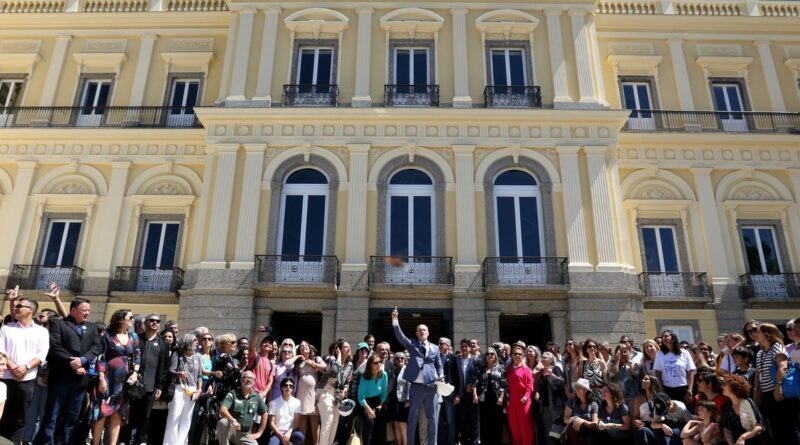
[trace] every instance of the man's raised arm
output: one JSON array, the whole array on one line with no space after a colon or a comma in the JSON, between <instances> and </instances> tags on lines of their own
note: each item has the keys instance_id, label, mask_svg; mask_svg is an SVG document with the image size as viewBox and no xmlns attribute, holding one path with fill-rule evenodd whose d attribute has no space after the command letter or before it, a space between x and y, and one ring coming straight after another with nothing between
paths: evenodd
<instances>
[{"instance_id":1,"label":"man's raised arm","mask_svg":"<svg viewBox=\"0 0 800 445\"><path fill-rule=\"evenodd\" d=\"M412 350L413 346L411 342L404 334L399 324L397 307L395 307L391 314L394 333L397 340L399 342L408 350Z\"/></svg>"}]
</instances>

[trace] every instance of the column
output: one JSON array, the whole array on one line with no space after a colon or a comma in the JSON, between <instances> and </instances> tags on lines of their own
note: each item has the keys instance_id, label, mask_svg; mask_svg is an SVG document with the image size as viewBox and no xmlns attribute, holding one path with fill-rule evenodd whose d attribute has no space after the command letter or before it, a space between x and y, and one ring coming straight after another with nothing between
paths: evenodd
<instances>
[{"instance_id":1,"label":"column","mask_svg":"<svg viewBox=\"0 0 800 445\"><path fill-rule=\"evenodd\" d=\"M210 204L211 192L213 184L213 165L214 156L213 152L206 148L205 162L202 179L203 181L199 195L199 203L195 214L196 216L192 231L190 244L191 248L189 259L189 268L196 266L202 259L202 251L206 234L206 217Z\"/></svg>"},{"instance_id":2,"label":"column","mask_svg":"<svg viewBox=\"0 0 800 445\"><path fill-rule=\"evenodd\" d=\"M771 42L767 40L758 40L754 42L758 51L767 87L768 94L772 108L768 111L781 112L785 112L786 108L783 99L779 81L771 51Z\"/></svg>"},{"instance_id":3,"label":"column","mask_svg":"<svg viewBox=\"0 0 800 445\"><path fill-rule=\"evenodd\" d=\"M681 110L688 111L693 111L695 108L686 65L684 53L682 47L683 39L671 38L666 40L669 46L674 74L676 81L678 99Z\"/></svg>"},{"instance_id":4,"label":"column","mask_svg":"<svg viewBox=\"0 0 800 445\"><path fill-rule=\"evenodd\" d=\"M237 18L236 14L230 14L228 30L226 36L226 43L223 66L218 98L216 102L218 103L222 102L226 99L229 88L230 72L232 63L235 56L233 52L235 40L235 34Z\"/></svg>"},{"instance_id":5,"label":"column","mask_svg":"<svg viewBox=\"0 0 800 445\"><path fill-rule=\"evenodd\" d=\"M566 311L552 311L549 313L553 340L559 344L563 348L565 348L568 332L566 324Z\"/></svg>"},{"instance_id":6,"label":"column","mask_svg":"<svg viewBox=\"0 0 800 445\"><path fill-rule=\"evenodd\" d=\"M138 60L136 67L136 71L131 88L131 92L129 100L128 106L135 107L142 106L150 66L154 47L154 43L158 36L153 33L143 33L140 37L141 42Z\"/></svg>"},{"instance_id":7,"label":"column","mask_svg":"<svg viewBox=\"0 0 800 445\"><path fill-rule=\"evenodd\" d=\"M336 339L335 335L336 321L336 309L321 309L322 315L321 341L323 345L327 345L333 343Z\"/></svg>"},{"instance_id":8,"label":"column","mask_svg":"<svg viewBox=\"0 0 800 445\"><path fill-rule=\"evenodd\" d=\"M697 193L697 197L703 224L703 229L709 261L708 268L713 284L735 284L723 238L723 226L720 219L711 176L712 168L691 168L694 177Z\"/></svg>"},{"instance_id":9,"label":"column","mask_svg":"<svg viewBox=\"0 0 800 445\"><path fill-rule=\"evenodd\" d=\"M350 164L350 181L348 187L348 193L346 255L344 268L361 271L366 269L365 247L366 235L364 228L366 224L366 217L365 210L367 202L367 188L368 160L370 144L348 144L348 148Z\"/></svg>"},{"instance_id":10,"label":"column","mask_svg":"<svg viewBox=\"0 0 800 445\"><path fill-rule=\"evenodd\" d=\"M272 102L271 93L277 34L279 23L278 19L281 11L280 7L270 7L264 10L265 16L265 22L262 37L262 41L259 70L254 101L265 102L265 106L270 106Z\"/></svg>"},{"instance_id":11,"label":"column","mask_svg":"<svg viewBox=\"0 0 800 445\"><path fill-rule=\"evenodd\" d=\"M578 159L577 154L580 147L576 146L558 146L564 206L569 258L569 272L592 272L593 268L589 261L583 206Z\"/></svg>"},{"instance_id":12,"label":"column","mask_svg":"<svg viewBox=\"0 0 800 445\"><path fill-rule=\"evenodd\" d=\"M256 12L256 8L245 8L239 11L239 24L236 36L236 43L235 56L228 97L226 101L242 101L246 100L245 94L248 66L250 58L250 51L254 18Z\"/></svg>"},{"instance_id":13,"label":"column","mask_svg":"<svg viewBox=\"0 0 800 445\"><path fill-rule=\"evenodd\" d=\"M236 243L234 261L229 265L233 269L251 269L254 265L255 246L261 188L261 180L264 154L267 144L244 144L245 156L243 184L241 190Z\"/></svg>"},{"instance_id":14,"label":"column","mask_svg":"<svg viewBox=\"0 0 800 445\"><path fill-rule=\"evenodd\" d=\"M124 264L112 264L112 256L115 250L115 239L120 222L120 218L126 192L127 179L131 163L126 161L111 162L112 170L108 190L108 194L99 201L94 219L98 223L93 225L91 248L92 252L84 258L88 258L86 278L109 278L114 267ZM108 286L107 282L102 284Z\"/></svg>"},{"instance_id":15,"label":"column","mask_svg":"<svg viewBox=\"0 0 800 445\"><path fill-rule=\"evenodd\" d=\"M31 230L30 226L26 227L21 224L37 167L37 161L17 161L17 165L19 169L15 178L13 190L2 198L0 209L3 216L0 220L0 243L3 247L0 251L0 276L7 276L11 271L13 255L16 249L21 230Z\"/></svg>"},{"instance_id":16,"label":"column","mask_svg":"<svg viewBox=\"0 0 800 445\"><path fill-rule=\"evenodd\" d=\"M594 14L588 14L587 21L587 28L592 49L591 52L593 56L593 68L595 75L595 80L597 96L600 103L605 106L609 106L605 95L605 87L603 71L603 66L601 61L598 36L597 37L596 23Z\"/></svg>"},{"instance_id":17,"label":"column","mask_svg":"<svg viewBox=\"0 0 800 445\"><path fill-rule=\"evenodd\" d=\"M554 106L558 108L559 103L571 102L571 99L568 87L563 49L562 35L560 19L562 12L561 10L545 10L546 16L549 50L552 74L554 85Z\"/></svg>"},{"instance_id":18,"label":"column","mask_svg":"<svg viewBox=\"0 0 800 445\"><path fill-rule=\"evenodd\" d=\"M587 156L587 162L590 185L598 264L597 271L620 271L617 259L613 225L612 207L606 163L607 146L588 146L583 148Z\"/></svg>"},{"instance_id":19,"label":"column","mask_svg":"<svg viewBox=\"0 0 800 445\"><path fill-rule=\"evenodd\" d=\"M460 266L467 266L475 271L478 266L476 239L475 202L473 156L475 149L475 145L454 145L452 148L455 154L456 188L457 242L458 259L456 269Z\"/></svg>"},{"instance_id":20,"label":"column","mask_svg":"<svg viewBox=\"0 0 800 445\"><path fill-rule=\"evenodd\" d=\"M613 197L612 201L617 219L617 228L615 232L619 234L620 254L620 263L631 272L634 271L629 221L624 207L619 170L619 164L616 153L610 153L607 159L611 192Z\"/></svg>"},{"instance_id":21,"label":"column","mask_svg":"<svg viewBox=\"0 0 800 445\"><path fill-rule=\"evenodd\" d=\"M226 241L227 241L236 166L237 153L239 145L234 143L218 144L207 147L216 153L216 172L214 180L214 190L211 209L211 216L207 236L205 259L201 264L205 268L225 268Z\"/></svg>"},{"instance_id":22,"label":"column","mask_svg":"<svg viewBox=\"0 0 800 445\"><path fill-rule=\"evenodd\" d=\"M500 334L499 319L500 311L485 311L486 325L486 338L490 341L495 341L500 338ZM452 340L456 342L460 340Z\"/></svg>"},{"instance_id":23,"label":"column","mask_svg":"<svg viewBox=\"0 0 800 445\"><path fill-rule=\"evenodd\" d=\"M357 42L356 73L355 94L351 101L353 107L369 107L371 104L370 89L370 72L371 68L370 64L372 33L372 16L374 9L371 7L357 7L356 11L358 15L358 27Z\"/></svg>"},{"instance_id":24,"label":"column","mask_svg":"<svg viewBox=\"0 0 800 445\"><path fill-rule=\"evenodd\" d=\"M453 106L456 108L471 108L472 104L472 100L469 94L468 67L467 35L466 28L466 15L469 9L463 8L454 8L450 10L453 17L453 29L454 85L454 91Z\"/></svg>"},{"instance_id":25,"label":"column","mask_svg":"<svg viewBox=\"0 0 800 445\"><path fill-rule=\"evenodd\" d=\"M592 75L592 61L589 49L589 43L585 21L586 10L569 10L575 52L577 73L579 82L580 102L585 103L597 103L597 98L594 89L594 83Z\"/></svg>"},{"instance_id":26,"label":"column","mask_svg":"<svg viewBox=\"0 0 800 445\"><path fill-rule=\"evenodd\" d=\"M57 35L51 59L39 104L40 107L49 107L54 106L54 102L56 91L59 86L61 80L61 75L70 40L73 36L66 34Z\"/></svg>"}]
</instances>

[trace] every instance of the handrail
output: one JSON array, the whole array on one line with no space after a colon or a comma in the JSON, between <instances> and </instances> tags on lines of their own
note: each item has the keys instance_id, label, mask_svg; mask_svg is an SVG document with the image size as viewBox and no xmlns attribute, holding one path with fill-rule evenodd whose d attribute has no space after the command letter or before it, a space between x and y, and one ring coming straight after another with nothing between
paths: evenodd
<instances>
[{"instance_id":1,"label":"handrail","mask_svg":"<svg viewBox=\"0 0 800 445\"><path fill-rule=\"evenodd\" d=\"M143 106L139 107L117 106L96 107L0 107L0 128L182 128L201 128L201 124L194 113L194 106Z\"/></svg>"}]
</instances>

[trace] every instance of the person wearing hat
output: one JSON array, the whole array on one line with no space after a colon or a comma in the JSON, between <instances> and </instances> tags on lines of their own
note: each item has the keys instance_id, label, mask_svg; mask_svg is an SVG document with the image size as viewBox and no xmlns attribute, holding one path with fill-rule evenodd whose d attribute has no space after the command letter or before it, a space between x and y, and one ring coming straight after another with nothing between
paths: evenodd
<instances>
[{"instance_id":1,"label":"person wearing hat","mask_svg":"<svg viewBox=\"0 0 800 445\"><path fill-rule=\"evenodd\" d=\"M532 420L531 405L531 400L534 396L534 384L531 369L524 363L523 358L525 354L526 346L523 342L518 342L511 346L511 363L507 369L506 375L508 387L508 401L507 412L511 435L513 445L534 445L534 424Z\"/></svg>"},{"instance_id":2,"label":"person wearing hat","mask_svg":"<svg viewBox=\"0 0 800 445\"><path fill-rule=\"evenodd\" d=\"M598 414L598 407L588 379L582 378L578 378L574 385L575 397L567 401L564 411L563 420L567 427L566 434L568 444L573 445L578 445L586 442L593 443L597 440Z\"/></svg>"},{"instance_id":3,"label":"person wearing hat","mask_svg":"<svg viewBox=\"0 0 800 445\"><path fill-rule=\"evenodd\" d=\"M676 400L672 400L668 394L664 393L658 393L654 398L652 404L652 420L649 424L645 424L639 429L634 432L634 437L636 445L660 445L664 444L677 445L682 443L680 436L681 431L687 422L692 419L692 415L683 403ZM645 418L649 415L647 405L643 405L643 408L640 413L640 417Z\"/></svg>"},{"instance_id":4,"label":"person wearing hat","mask_svg":"<svg viewBox=\"0 0 800 445\"><path fill-rule=\"evenodd\" d=\"M427 420L427 444L432 445L436 443L437 433L437 419L438 415L436 381L443 378L443 369L439 350L428 341L428 326L420 324L416 330L417 339L412 340L406 337L403 333L398 320L399 313L396 306L392 312L392 323L395 337L409 353L409 360L404 372L404 378L412 383L409 396L410 408L408 419L407 444L415 445L417 423L420 410L423 406Z\"/></svg>"}]
</instances>

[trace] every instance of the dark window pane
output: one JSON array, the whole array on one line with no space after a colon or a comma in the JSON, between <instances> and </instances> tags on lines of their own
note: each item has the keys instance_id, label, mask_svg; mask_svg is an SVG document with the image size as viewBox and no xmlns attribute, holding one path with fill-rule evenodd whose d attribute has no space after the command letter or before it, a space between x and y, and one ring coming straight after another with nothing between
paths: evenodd
<instances>
[{"instance_id":1,"label":"dark window pane","mask_svg":"<svg viewBox=\"0 0 800 445\"><path fill-rule=\"evenodd\" d=\"M16 82L11 84L10 91L10 95L6 101L0 101L0 105L7 104L8 107L14 107L18 105L19 96L20 96L22 88L22 82Z\"/></svg>"},{"instance_id":2,"label":"dark window pane","mask_svg":"<svg viewBox=\"0 0 800 445\"><path fill-rule=\"evenodd\" d=\"M401 49L396 51L395 66L395 83L399 85L406 85L410 84L410 57L409 50L405 50Z\"/></svg>"},{"instance_id":3,"label":"dark window pane","mask_svg":"<svg viewBox=\"0 0 800 445\"><path fill-rule=\"evenodd\" d=\"M300 59L298 80L298 84L309 85L314 83L314 79L313 75L314 69L314 62L315 54L314 50L306 49L301 50Z\"/></svg>"},{"instance_id":4,"label":"dark window pane","mask_svg":"<svg viewBox=\"0 0 800 445\"><path fill-rule=\"evenodd\" d=\"M506 64L505 55L503 51L492 51L492 69L493 79L494 85L508 85L508 81L506 73Z\"/></svg>"},{"instance_id":5,"label":"dark window pane","mask_svg":"<svg viewBox=\"0 0 800 445\"><path fill-rule=\"evenodd\" d=\"M408 215L408 197L400 196L392 196L390 202L390 218L389 225L390 230L389 255L407 256L409 252L409 247L408 243L409 239Z\"/></svg>"},{"instance_id":6,"label":"dark window pane","mask_svg":"<svg viewBox=\"0 0 800 445\"><path fill-rule=\"evenodd\" d=\"M642 230L644 249L645 249L646 269L647 272L663 272L659 256L656 235L656 228L643 228Z\"/></svg>"},{"instance_id":7,"label":"dark window pane","mask_svg":"<svg viewBox=\"0 0 800 445\"><path fill-rule=\"evenodd\" d=\"M156 268L162 229L163 225L160 223L147 224L147 231L141 267L148 269Z\"/></svg>"},{"instance_id":8,"label":"dark window pane","mask_svg":"<svg viewBox=\"0 0 800 445\"><path fill-rule=\"evenodd\" d=\"M523 61L522 52L517 50L509 51L509 59L510 73L511 77L510 82L511 85L520 86L525 86L525 69Z\"/></svg>"},{"instance_id":9,"label":"dark window pane","mask_svg":"<svg viewBox=\"0 0 800 445\"><path fill-rule=\"evenodd\" d=\"M713 85L713 93L715 105L718 111L729 111L728 105L725 99L724 85Z\"/></svg>"},{"instance_id":10,"label":"dark window pane","mask_svg":"<svg viewBox=\"0 0 800 445\"><path fill-rule=\"evenodd\" d=\"M326 85L331 83L332 52L331 50L324 49L326 50L319 50L317 70L317 76L315 84L320 85Z\"/></svg>"},{"instance_id":11,"label":"dark window pane","mask_svg":"<svg viewBox=\"0 0 800 445\"><path fill-rule=\"evenodd\" d=\"M197 105L197 101L199 88L199 82L190 82L188 85L188 90L186 100L183 106L190 107Z\"/></svg>"},{"instance_id":12,"label":"dark window pane","mask_svg":"<svg viewBox=\"0 0 800 445\"><path fill-rule=\"evenodd\" d=\"M43 264L46 266L53 266L58 264L58 258L66 224L65 222L52 222L51 227L50 234L47 242L46 249L43 256Z\"/></svg>"},{"instance_id":13,"label":"dark window pane","mask_svg":"<svg viewBox=\"0 0 800 445\"><path fill-rule=\"evenodd\" d=\"M634 92L635 85L631 84L623 84L624 105L626 109L630 109L632 110L637 109L637 105L635 95L635 90Z\"/></svg>"},{"instance_id":14,"label":"dark window pane","mask_svg":"<svg viewBox=\"0 0 800 445\"><path fill-rule=\"evenodd\" d=\"M98 84L95 82L88 82L86 83L84 100L82 106L86 107L90 107L94 105L95 97L97 92ZM91 113L91 110L84 109L83 113L87 114Z\"/></svg>"},{"instance_id":15,"label":"dark window pane","mask_svg":"<svg viewBox=\"0 0 800 445\"><path fill-rule=\"evenodd\" d=\"M325 196L317 195L312 195L308 197L306 224L305 243L305 251L303 252L306 256L311 255L323 255L323 247L325 228L325 211L326 201Z\"/></svg>"},{"instance_id":16,"label":"dark window pane","mask_svg":"<svg viewBox=\"0 0 800 445\"><path fill-rule=\"evenodd\" d=\"M174 90L172 104L173 107L179 107L183 106L183 99L185 91L186 86L186 82L182 81L177 81L174 85Z\"/></svg>"},{"instance_id":17,"label":"dark window pane","mask_svg":"<svg viewBox=\"0 0 800 445\"><path fill-rule=\"evenodd\" d=\"M64 245L64 249L60 266L69 267L74 265L75 258L80 234L81 227L81 223L72 222L69 226L66 239Z\"/></svg>"},{"instance_id":18,"label":"dark window pane","mask_svg":"<svg viewBox=\"0 0 800 445\"><path fill-rule=\"evenodd\" d=\"M164 236L164 240L160 264L159 267L168 269L174 267L178 240L178 234L180 225L175 223L166 224L166 230Z\"/></svg>"},{"instance_id":19,"label":"dark window pane","mask_svg":"<svg viewBox=\"0 0 800 445\"><path fill-rule=\"evenodd\" d=\"M742 111L743 109L740 99L739 90L736 86L731 85L726 88L731 111Z\"/></svg>"},{"instance_id":20,"label":"dark window pane","mask_svg":"<svg viewBox=\"0 0 800 445\"><path fill-rule=\"evenodd\" d=\"M285 202L283 224L283 230L281 254L300 254L300 241L302 216L303 196L295 195L286 195Z\"/></svg>"},{"instance_id":21,"label":"dark window pane","mask_svg":"<svg viewBox=\"0 0 800 445\"><path fill-rule=\"evenodd\" d=\"M766 273L771 274L776 274L780 273L780 268L777 249L772 230L768 229L759 229L759 234L761 243L761 247L767 268Z\"/></svg>"},{"instance_id":22,"label":"dark window pane","mask_svg":"<svg viewBox=\"0 0 800 445\"><path fill-rule=\"evenodd\" d=\"M678 262L674 235L674 231L670 228L660 228L659 231L661 239L661 244L664 261L664 272L679 272Z\"/></svg>"},{"instance_id":23,"label":"dark window pane","mask_svg":"<svg viewBox=\"0 0 800 445\"><path fill-rule=\"evenodd\" d=\"M0 107L5 107L10 96L10 91L13 84L6 82L2 82L0 85ZM11 106L10 104L7 106Z\"/></svg>"},{"instance_id":24,"label":"dark window pane","mask_svg":"<svg viewBox=\"0 0 800 445\"><path fill-rule=\"evenodd\" d=\"M432 202L431 197L425 196L415 196L413 202L414 206L413 213L414 247L413 252L414 256L432 256Z\"/></svg>"},{"instance_id":25,"label":"dark window pane","mask_svg":"<svg viewBox=\"0 0 800 445\"><path fill-rule=\"evenodd\" d=\"M758 244L756 239L755 230L751 228L745 228L741 230L745 248L745 253L750 273L755 274L763 274L758 248Z\"/></svg>"},{"instance_id":26,"label":"dark window pane","mask_svg":"<svg viewBox=\"0 0 800 445\"><path fill-rule=\"evenodd\" d=\"M514 201L514 197L497 197L496 201L497 209L497 224L498 246L498 256L503 257L515 257L519 256L517 249L517 231Z\"/></svg>"},{"instance_id":27,"label":"dark window pane","mask_svg":"<svg viewBox=\"0 0 800 445\"><path fill-rule=\"evenodd\" d=\"M518 170L509 170L499 175L495 180L495 185L509 185L532 186L536 185L535 179L528 173Z\"/></svg>"},{"instance_id":28,"label":"dark window pane","mask_svg":"<svg viewBox=\"0 0 800 445\"><path fill-rule=\"evenodd\" d=\"M425 173L416 169L406 169L398 172L393 175L390 181L390 184L401 185L432 185L433 183L430 177Z\"/></svg>"},{"instance_id":29,"label":"dark window pane","mask_svg":"<svg viewBox=\"0 0 800 445\"><path fill-rule=\"evenodd\" d=\"M304 168L291 173L286 180L286 184L327 184L327 180L323 173L315 169L308 168Z\"/></svg>"},{"instance_id":30,"label":"dark window pane","mask_svg":"<svg viewBox=\"0 0 800 445\"><path fill-rule=\"evenodd\" d=\"M426 50L414 50L414 85L424 85L428 84L428 55Z\"/></svg>"},{"instance_id":31,"label":"dark window pane","mask_svg":"<svg viewBox=\"0 0 800 445\"><path fill-rule=\"evenodd\" d=\"M533 197L519 197L520 216L521 220L520 225L522 241L522 256L532 256L536 257L541 256L540 233L541 228L539 226L537 200Z\"/></svg>"},{"instance_id":32,"label":"dark window pane","mask_svg":"<svg viewBox=\"0 0 800 445\"><path fill-rule=\"evenodd\" d=\"M97 101L96 106L100 107L107 107L108 103L110 91L110 83L103 82L100 86L99 96ZM96 114L102 114L106 111L102 108L95 111Z\"/></svg>"},{"instance_id":33,"label":"dark window pane","mask_svg":"<svg viewBox=\"0 0 800 445\"><path fill-rule=\"evenodd\" d=\"M648 86L645 84L638 84L637 89L639 105L639 109L646 110L653 109L650 101L649 90ZM651 118L652 113L648 111L640 113L640 116L644 118Z\"/></svg>"}]
</instances>

